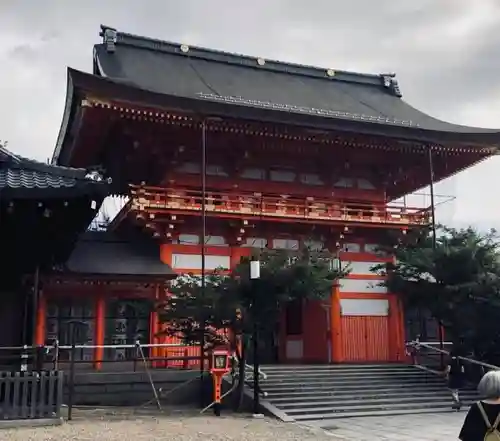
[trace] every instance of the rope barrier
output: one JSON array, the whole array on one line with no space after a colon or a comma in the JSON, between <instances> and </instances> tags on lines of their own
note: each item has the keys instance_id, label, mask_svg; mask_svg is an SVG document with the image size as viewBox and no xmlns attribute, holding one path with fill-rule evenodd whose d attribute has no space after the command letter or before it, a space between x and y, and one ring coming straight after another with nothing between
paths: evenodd
<instances>
[{"instance_id":1,"label":"rope barrier","mask_svg":"<svg viewBox=\"0 0 500 441\"><path fill-rule=\"evenodd\" d=\"M112 349L132 349L136 348L136 344L127 344L115 345L111 344L99 345L84 345L76 345L75 348L78 349L93 349L97 348ZM180 347L197 347L200 345L188 345L180 343L159 343L157 344L140 344L144 348L157 348ZM22 350L37 349L41 347L47 349L55 349L55 344L50 345L29 345L6 347L0 347L0 350ZM59 349L70 349L73 347L70 345L58 345Z\"/></svg>"},{"instance_id":2,"label":"rope barrier","mask_svg":"<svg viewBox=\"0 0 500 441\"><path fill-rule=\"evenodd\" d=\"M418 351L421 347L430 350L435 352L433 353L448 355L451 353L448 351L437 348L431 345L427 342L421 342L417 340L406 343L407 347L411 347L416 349ZM481 366L488 369L495 370L500 370L500 367L463 356L458 356L459 359L465 362L476 365Z\"/></svg>"},{"instance_id":3,"label":"rope barrier","mask_svg":"<svg viewBox=\"0 0 500 441\"><path fill-rule=\"evenodd\" d=\"M154 396L158 409L159 410L161 411L162 409L159 397L158 392L154 383L144 352L141 344L140 341L136 341L135 345L137 350L143 361L145 370L149 380Z\"/></svg>"}]
</instances>

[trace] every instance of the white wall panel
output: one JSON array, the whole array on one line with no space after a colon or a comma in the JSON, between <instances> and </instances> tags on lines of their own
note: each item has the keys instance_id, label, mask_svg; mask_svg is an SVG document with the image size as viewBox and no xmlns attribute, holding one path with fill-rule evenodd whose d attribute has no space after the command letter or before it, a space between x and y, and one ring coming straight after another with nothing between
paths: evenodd
<instances>
[{"instance_id":1,"label":"white wall panel","mask_svg":"<svg viewBox=\"0 0 500 441\"><path fill-rule=\"evenodd\" d=\"M324 185L324 183L318 174L308 173L303 173L305 174L300 174L300 182L305 184L308 185Z\"/></svg>"},{"instance_id":2,"label":"white wall panel","mask_svg":"<svg viewBox=\"0 0 500 441\"><path fill-rule=\"evenodd\" d=\"M205 263L206 269L212 270L218 268L230 269L230 256L207 255L205 257ZM201 266L200 264L200 268L201 270Z\"/></svg>"},{"instance_id":3,"label":"white wall panel","mask_svg":"<svg viewBox=\"0 0 500 441\"><path fill-rule=\"evenodd\" d=\"M308 240L304 241L304 244L309 250L314 251L323 251L325 248L324 243L321 241L311 240Z\"/></svg>"},{"instance_id":4,"label":"white wall panel","mask_svg":"<svg viewBox=\"0 0 500 441\"><path fill-rule=\"evenodd\" d=\"M261 248L265 248L267 245L267 239L263 238L251 237L246 237L246 242L242 245L246 247Z\"/></svg>"},{"instance_id":5,"label":"white wall panel","mask_svg":"<svg viewBox=\"0 0 500 441\"><path fill-rule=\"evenodd\" d=\"M389 312L389 302L385 299L340 299L341 312L343 316L388 316Z\"/></svg>"},{"instance_id":6,"label":"white wall panel","mask_svg":"<svg viewBox=\"0 0 500 441\"><path fill-rule=\"evenodd\" d=\"M342 279L340 282L340 292L353 293L387 293L387 287L378 285L383 281L381 280L357 279Z\"/></svg>"},{"instance_id":7,"label":"white wall panel","mask_svg":"<svg viewBox=\"0 0 500 441\"><path fill-rule=\"evenodd\" d=\"M196 174L200 173L201 169L201 168L200 164L194 163L184 163L177 167L176 170L177 172L182 173L187 173Z\"/></svg>"},{"instance_id":8,"label":"white wall panel","mask_svg":"<svg viewBox=\"0 0 500 441\"><path fill-rule=\"evenodd\" d=\"M206 174L212 176L220 176L227 177L228 175L223 166L214 164L207 164L206 169Z\"/></svg>"},{"instance_id":9,"label":"white wall panel","mask_svg":"<svg viewBox=\"0 0 500 441\"><path fill-rule=\"evenodd\" d=\"M377 254L378 250L380 247L380 245L378 244L373 244L368 243L364 244L364 251L367 253Z\"/></svg>"},{"instance_id":10,"label":"white wall panel","mask_svg":"<svg viewBox=\"0 0 500 441\"><path fill-rule=\"evenodd\" d=\"M298 250L299 248L299 241L294 239L273 239L273 244L272 242L273 249L281 249L294 250Z\"/></svg>"},{"instance_id":11,"label":"white wall panel","mask_svg":"<svg viewBox=\"0 0 500 441\"><path fill-rule=\"evenodd\" d=\"M295 172L290 171L286 170L271 170L270 173L270 180L278 182L292 182L295 180L296 176Z\"/></svg>"},{"instance_id":12,"label":"white wall panel","mask_svg":"<svg viewBox=\"0 0 500 441\"><path fill-rule=\"evenodd\" d=\"M172 254L172 267L175 268L195 270L200 270L202 265L202 256L198 254ZM230 256L206 255L205 258L205 270L213 270L219 268L230 269Z\"/></svg>"},{"instance_id":13,"label":"white wall panel","mask_svg":"<svg viewBox=\"0 0 500 441\"><path fill-rule=\"evenodd\" d=\"M356 243L345 243L342 247L342 251L347 252L359 253L360 251L360 244Z\"/></svg>"},{"instance_id":14,"label":"white wall panel","mask_svg":"<svg viewBox=\"0 0 500 441\"><path fill-rule=\"evenodd\" d=\"M200 238L198 235L190 234L180 234L178 238L177 244L178 243L184 245L196 245L200 244Z\"/></svg>"},{"instance_id":15,"label":"white wall panel","mask_svg":"<svg viewBox=\"0 0 500 441\"><path fill-rule=\"evenodd\" d=\"M213 246L228 246L223 236L207 236L205 241L206 245Z\"/></svg>"},{"instance_id":16,"label":"white wall panel","mask_svg":"<svg viewBox=\"0 0 500 441\"><path fill-rule=\"evenodd\" d=\"M367 190L371 190L375 189L375 186L369 181L365 179L359 179L357 180L358 186L358 188Z\"/></svg>"},{"instance_id":17,"label":"white wall panel","mask_svg":"<svg viewBox=\"0 0 500 441\"><path fill-rule=\"evenodd\" d=\"M264 169L256 168L246 168L241 172L240 177L245 179L249 179L264 180L266 177L266 172Z\"/></svg>"},{"instance_id":18,"label":"white wall panel","mask_svg":"<svg viewBox=\"0 0 500 441\"><path fill-rule=\"evenodd\" d=\"M387 252L386 252L381 249L381 245L377 244L365 244L364 247L364 251L367 253L374 254L380 256L386 256L388 255Z\"/></svg>"},{"instance_id":19,"label":"white wall panel","mask_svg":"<svg viewBox=\"0 0 500 441\"><path fill-rule=\"evenodd\" d=\"M335 182L334 187L343 188L350 188L354 186L354 180L350 178L340 178Z\"/></svg>"},{"instance_id":20,"label":"white wall panel","mask_svg":"<svg viewBox=\"0 0 500 441\"><path fill-rule=\"evenodd\" d=\"M197 235L191 234L180 234L178 238L174 243L185 245L197 245L201 244L201 237ZM223 236L211 236L207 235L205 239L205 244L211 246L228 246Z\"/></svg>"},{"instance_id":21,"label":"white wall panel","mask_svg":"<svg viewBox=\"0 0 500 441\"><path fill-rule=\"evenodd\" d=\"M370 262L362 261L358 262L348 261L344 261L342 265L349 265L346 267L350 270L350 274L361 275L375 275L375 272L371 271L371 268L381 263L377 262Z\"/></svg>"}]
</instances>

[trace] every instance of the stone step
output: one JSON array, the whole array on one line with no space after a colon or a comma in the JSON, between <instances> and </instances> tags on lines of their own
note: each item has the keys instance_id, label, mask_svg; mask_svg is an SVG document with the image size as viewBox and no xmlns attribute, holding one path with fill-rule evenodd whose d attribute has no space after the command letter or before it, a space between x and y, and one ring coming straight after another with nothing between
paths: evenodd
<instances>
[{"instance_id":1,"label":"stone step","mask_svg":"<svg viewBox=\"0 0 500 441\"><path fill-rule=\"evenodd\" d=\"M276 373L297 372L318 371L327 372L338 372L342 371L359 372L365 371L369 372L388 371L397 371L418 370L420 369L412 365L390 366L383 366L371 367L363 365L349 367L342 365L338 366L334 365L327 365L319 367L313 367L309 366L282 368L277 368L261 366L260 367L263 371Z\"/></svg>"},{"instance_id":2,"label":"stone step","mask_svg":"<svg viewBox=\"0 0 500 441\"><path fill-rule=\"evenodd\" d=\"M341 418L375 415L391 415L433 412L450 412L452 402L451 395L443 378L410 365L400 364L353 364L351 365L313 365L263 366L262 370L267 374L267 379L261 382L261 386L268 394L266 400L276 408L277 415L281 412L298 421L318 421L324 428L326 422ZM461 398L465 406L477 400L477 392L471 389L461 392Z\"/></svg>"},{"instance_id":3,"label":"stone step","mask_svg":"<svg viewBox=\"0 0 500 441\"><path fill-rule=\"evenodd\" d=\"M397 370L395 371L360 372L341 371L333 373L330 373L311 371L296 373L266 373L268 379L273 380L277 380L290 378L291 376L294 378L305 379L324 378L325 376L333 376L336 378L344 378L348 379L350 378L361 379L380 378L397 377L406 378L404 377L419 376L436 377L436 375L428 372L410 371L403 371Z\"/></svg>"},{"instance_id":4,"label":"stone step","mask_svg":"<svg viewBox=\"0 0 500 441\"><path fill-rule=\"evenodd\" d=\"M402 374L420 372L425 372L424 370L412 367L404 367L406 368L382 369L346 369L334 368L336 369L328 368L322 369L318 368L314 369L286 370L273 370L261 369L266 375L271 376L296 375L298 376L315 374L338 375L342 374L363 375L374 375L388 373L400 373Z\"/></svg>"},{"instance_id":5,"label":"stone step","mask_svg":"<svg viewBox=\"0 0 500 441\"><path fill-rule=\"evenodd\" d=\"M370 415L374 412L384 411L388 415L395 411L408 410L416 411L428 408L446 410L451 410L451 400L447 401L430 403L394 403L376 406L370 405L365 405L351 406L347 409L344 407L327 406L304 410L293 410L285 412L298 421L305 421L318 420L330 418L341 418L346 417L346 414L357 412L362 412L363 415ZM463 404L468 407L473 401L467 402Z\"/></svg>"},{"instance_id":6,"label":"stone step","mask_svg":"<svg viewBox=\"0 0 500 441\"><path fill-rule=\"evenodd\" d=\"M450 404L452 399L450 394L441 394L430 397L428 396L420 396L400 397L396 400L392 397L383 397L367 398L363 400L357 399L328 400L318 401L310 401L306 400L295 402L285 402L277 403L272 401L273 404L287 413L298 410L305 413L307 411L314 411L319 408L324 408L347 409L352 407L363 406L378 407L382 405L391 405L397 402L398 404L409 403L422 404L439 403L445 402ZM473 400L475 397L461 396L462 400Z\"/></svg>"},{"instance_id":7,"label":"stone step","mask_svg":"<svg viewBox=\"0 0 500 441\"><path fill-rule=\"evenodd\" d=\"M313 365L309 364L295 365L259 365L263 370L276 371L305 370L309 369L314 370L314 369L329 370L343 370L341 369L352 370L364 369L368 370L389 369L400 369L415 368L415 366L411 364L365 364L362 363L358 364L333 364Z\"/></svg>"},{"instance_id":8,"label":"stone step","mask_svg":"<svg viewBox=\"0 0 500 441\"><path fill-rule=\"evenodd\" d=\"M447 413L454 412L449 405L447 408L443 407L433 408L433 407L413 409L395 409L390 411L382 410L376 410L368 412L361 411L351 412L345 412L337 416L325 415L321 418L317 418L319 426L323 429L333 431L338 428L336 425L336 421L340 418L344 419L345 418L370 417L385 416L410 415L416 414L439 413ZM461 410L461 414L465 415L469 407L464 405ZM315 421L313 420L302 420L305 421Z\"/></svg>"},{"instance_id":9,"label":"stone step","mask_svg":"<svg viewBox=\"0 0 500 441\"><path fill-rule=\"evenodd\" d=\"M420 373L416 372L409 374L404 374L396 373L392 374L366 375L357 375L335 374L311 375L308 376L300 375L275 376L269 375L262 381L269 381L279 383L287 380L290 381L311 381L326 380L355 381L364 382L381 381L389 379L395 379L403 381L410 379L417 379L441 381L441 382L445 380L443 376L425 372Z\"/></svg>"},{"instance_id":10,"label":"stone step","mask_svg":"<svg viewBox=\"0 0 500 441\"><path fill-rule=\"evenodd\" d=\"M354 384L339 386L340 385L318 387L317 385L312 385L305 384L298 386L294 385L290 386L272 386L261 384L262 389L271 395L299 392L309 393L313 394L318 392L337 393L353 393L358 391L369 393L377 393L392 389L396 389L402 392L414 390L427 390L438 391L447 389L445 385L433 384L421 384L398 384L366 385L358 385Z\"/></svg>"},{"instance_id":11,"label":"stone step","mask_svg":"<svg viewBox=\"0 0 500 441\"><path fill-rule=\"evenodd\" d=\"M400 385L402 387L416 387L420 385L433 385L441 387L446 387L446 383L443 381L431 381L418 379L403 381L392 381L388 380L384 381L362 382L350 381L340 381L325 379L323 381L313 382L280 382L276 383L263 381L260 385L265 389L270 391L280 389L295 389L302 390L306 388L344 389L349 388L377 388L390 387L396 384Z\"/></svg>"},{"instance_id":12,"label":"stone step","mask_svg":"<svg viewBox=\"0 0 500 441\"><path fill-rule=\"evenodd\" d=\"M421 375L413 373L414 374L406 375L394 374L392 375L388 374L371 376L341 375L325 375L295 376L285 376L281 377L269 376L262 382L269 383L282 383L287 382L291 383L308 382L314 383L327 381L330 382L334 381L341 382L365 382L369 383L385 381L398 381L419 380L433 382L443 382L445 378L428 374L423 374Z\"/></svg>"},{"instance_id":13,"label":"stone step","mask_svg":"<svg viewBox=\"0 0 500 441\"><path fill-rule=\"evenodd\" d=\"M425 390L403 391L396 389L386 391L369 392L363 391L356 391L356 393L348 392L336 392L324 393L320 392L314 393L304 393L268 394L268 400L278 406L282 403L294 403L298 401L316 402L330 400L330 401L341 400L356 398L362 399L381 398L390 398L396 401L400 398L411 397L427 397L442 396L446 397L450 396L449 390ZM461 391L461 396L466 397L476 397L478 392L471 390L469 391Z\"/></svg>"},{"instance_id":14,"label":"stone step","mask_svg":"<svg viewBox=\"0 0 500 441\"><path fill-rule=\"evenodd\" d=\"M376 363L372 364L368 363L360 363L352 364L342 363L340 364L284 364L280 365L276 364L261 364L261 369L287 370L294 369L354 369L360 368L365 369L374 369L401 368L413 368L414 366L410 364L402 363Z\"/></svg>"}]
</instances>

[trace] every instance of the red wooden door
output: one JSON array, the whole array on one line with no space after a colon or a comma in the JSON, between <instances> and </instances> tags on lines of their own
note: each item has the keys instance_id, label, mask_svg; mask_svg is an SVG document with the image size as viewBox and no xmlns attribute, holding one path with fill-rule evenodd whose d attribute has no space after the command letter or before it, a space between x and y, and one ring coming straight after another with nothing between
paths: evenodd
<instances>
[{"instance_id":1,"label":"red wooden door","mask_svg":"<svg viewBox=\"0 0 500 441\"><path fill-rule=\"evenodd\" d=\"M303 361L307 363L328 363L329 359L328 348L328 310L322 305L320 301L309 301L304 304L304 327L303 332L304 356Z\"/></svg>"},{"instance_id":2,"label":"red wooden door","mask_svg":"<svg viewBox=\"0 0 500 441\"><path fill-rule=\"evenodd\" d=\"M343 360L347 362L376 362L389 361L390 357L389 338L389 325L387 316L343 316L341 321L342 325L342 338Z\"/></svg>"},{"instance_id":3,"label":"red wooden door","mask_svg":"<svg viewBox=\"0 0 500 441\"><path fill-rule=\"evenodd\" d=\"M366 361L390 361L389 321L389 317L385 316L370 316L364 317L365 321L366 343Z\"/></svg>"},{"instance_id":4,"label":"red wooden door","mask_svg":"<svg viewBox=\"0 0 500 441\"><path fill-rule=\"evenodd\" d=\"M364 317L358 316L343 316L341 320L342 351L343 355L343 360L349 362L360 362L366 360L366 351L365 330Z\"/></svg>"}]
</instances>

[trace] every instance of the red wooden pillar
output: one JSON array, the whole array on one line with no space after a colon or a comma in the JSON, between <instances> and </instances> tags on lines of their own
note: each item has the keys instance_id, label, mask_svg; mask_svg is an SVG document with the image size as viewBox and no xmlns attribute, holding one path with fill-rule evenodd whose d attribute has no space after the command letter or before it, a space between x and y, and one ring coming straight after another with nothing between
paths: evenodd
<instances>
[{"instance_id":1,"label":"red wooden pillar","mask_svg":"<svg viewBox=\"0 0 500 441\"><path fill-rule=\"evenodd\" d=\"M154 309L150 315L150 338L149 340L151 344L155 344L159 343L159 339L157 336L160 330L158 313L156 309L159 298L159 284L155 288L155 302ZM160 357L160 352L158 347L152 347L150 353L153 359L152 366L155 368L159 366L158 362L156 359Z\"/></svg>"},{"instance_id":2,"label":"red wooden pillar","mask_svg":"<svg viewBox=\"0 0 500 441\"><path fill-rule=\"evenodd\" d=\"M104 350L103 346L105 341L105 299L103 295L99 294L96 300L95 311L95 345L97 346L94 350L94 368L99 371L102 367L102 362L104 358Z\"/></svg>"},{"instance_id":3,"label":"red wooden pillar","mask_svg":"<svg viewBox=\"0 0 500 441\"><path fill-rule=\"evenodd\" d=\"M40 346L45 345L46 335L46 311L47 307L46 302L46 298L43 291L39 291L39 296L36 315L35 345Z\"/></svg>"},{"instance_id":4,"label":"red wooden pillar","mask_svg":"<svg viewBox=\"0 0 500 441\"><path fill-rule=\"evenodd\" d=\"M341 318L340 291L340 287L339 282L334 285L332 292L331 299L330 317L331 335L331 358L333 363L341 362L343 357L342 350Z\"/></svg>"},{"instance_id":5,"label":"red wooden pillar","mask_svg":"<svg viewBox=\"0 0 500 441\"><path fill-rule=\"evenodd\" d=\"M398 295L397 297L398 308L399 318L399 324L401 341L401 345L403 352L403 356L402 360L407 361L409 360L406 354L406 331L405 320L403 304Z\"/></svg>"},{"instance_id":6,"label":"red wooden pillar","mask_svg":"<svg viewBox=\"0 0 500 441\"><path fill-rule=\"evenodd\" d=\"M251 255L250 254L250 248L248 247L236 246L232 246L231 248L230 265L230 269L233 270L237 267L240 262L242 257Z\"/></svg>"},{"instance_id":7,"label":"red wooden pillar","mask_svg":"<svg viewBox=\"0 0 500 441\"><path fill-rule=\"evenodd\" d=\"M167 265L172 266L172 257L173 253L172 246L171 244L166 244L166 243L160 245L160 259L163 263Z\"/></svg>"},{"instance_id":8,"label":"red wooden pillar","mask_svg":"<svg viewBox=\"0 0 500 441\"><path fill-rule=\"evenodd\" d=\"M396 295L390 294L389 297L389 337L390 357L391 361L398 361L402 360L403 354L402 339L400 333L401 333L400 318L398 300Z\"/></svg>"},{"instance_id":9,"label":"red wooden pillar","mask_svg":"<svg viewBox=\"0 0 500 441\"><path fill-rule=\"evenodd\" d=\"M168 243L160 244L160 259L164 264L169 265L172 269L173 259L173 253L172 244ZM163 359L160 365L168 368L168 363L165 359L169 356L170 351L166 346L161 348L157 348L156 354L158 358ZM158 340L159 343L168 343L172 340L165 336ZM158 332L161 332L165 328L157 322L158 324ZM162 295L168 295L168 292L158 292L159 296Z\"/></svg>"},{"instance_id":10,"label":"red wooden pillar","mask_svg":"<svg viewBox=\"0 0 500 441\"><path fill-rule=\"evenodd\" d=\"M241 258L250 255L250 247L243 247L238 245L231 247L230 263L230 268L232 272L241 262ZM241 341L237 341L236 344L239 352L241 353ZM229 335L229 339L233 339L234 337L233 335Z\"/></svg>"}]
</instances>

